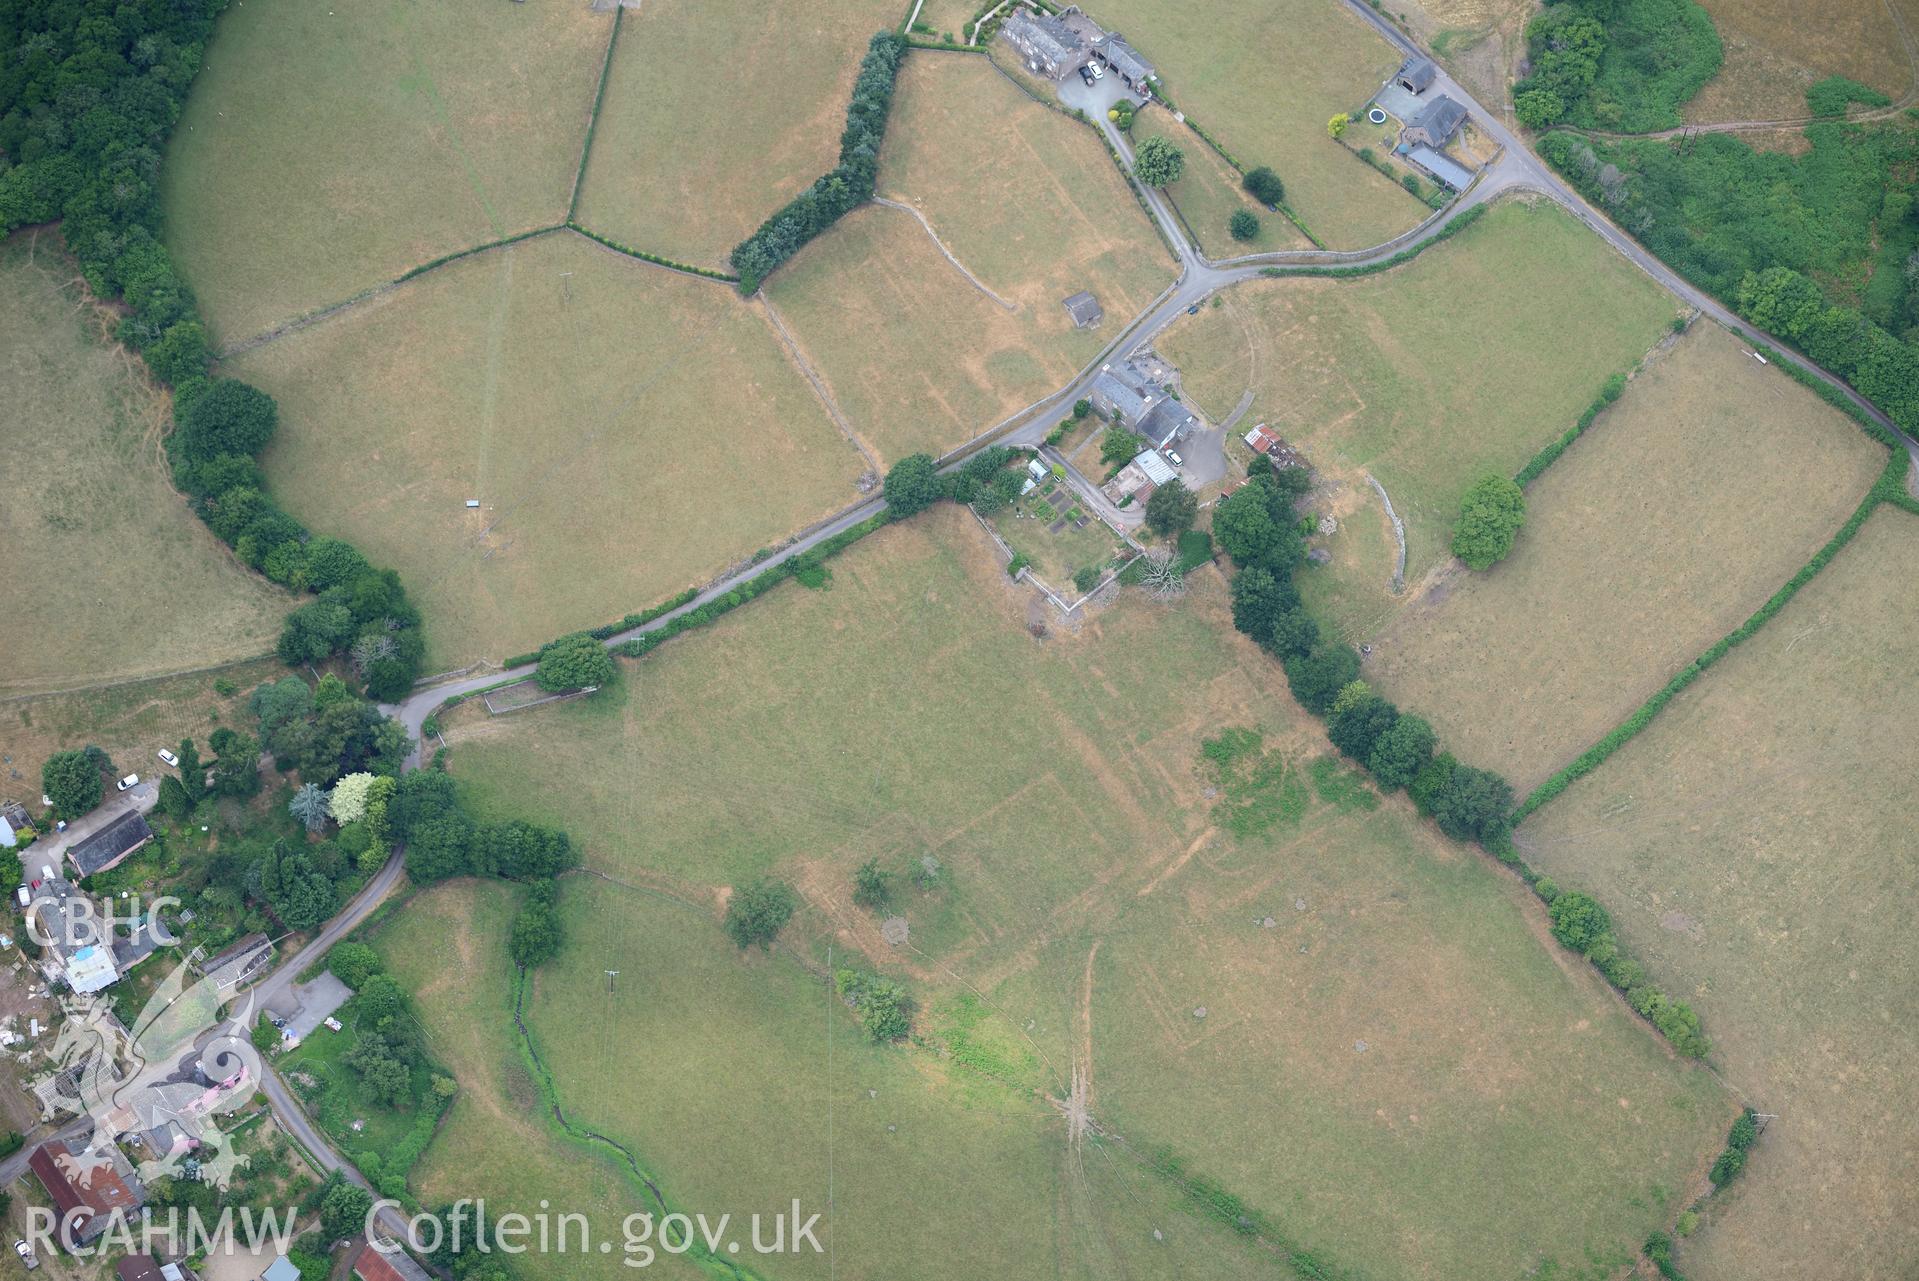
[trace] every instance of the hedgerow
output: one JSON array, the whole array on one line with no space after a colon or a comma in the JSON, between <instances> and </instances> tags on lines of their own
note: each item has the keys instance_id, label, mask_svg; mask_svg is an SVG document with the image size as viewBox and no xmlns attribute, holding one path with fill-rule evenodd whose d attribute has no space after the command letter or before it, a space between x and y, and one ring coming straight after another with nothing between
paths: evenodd
<instances>
[{"instance_id":1,"label":"hedgerow","mask_svg":"<svg viewBox=\"0 0 1919 1281\"><path fill-rule=\"evenodd\" d=\"M1880 503L1905 498L1904 479L1910 461L1904 451L1896 451L1861 504L1829 542L1755 613L1685 667L1629 717L1568 765L1540 784L1513 813L1515 825L1565 790L1571 783L1591 772L1648 725L1670 700L1734 648L1755 634L1849 543Z\"/></svg>"},{"instance_id":2,"label":"hedgerow","mask_svg":"<svg viewBox=\"0 0 1919 1281\"><path fill-rule=\"evenodd\" d=\"M1625 389L1629 374L1614 374L1605 384L1574 425L1559 437L1540 449L1514 477L1514 481L1523 489L1534 481L1549 467L1592 425L1598 415L1618 399Z\"/></svg>"},{"instance_id":3,"label":"hedgerow","mask_svg":"<svg viewBox=\"0 0 1919 1281\"><path fill-rule=\"evenodd\" d=\"M738 275L741 294L751 295L772 272L849 211L873 197L878 157L890 112L897 72L910 42L898 32L886 31L873 36L856 78L841 139L839 164L772 216L731 252L730 260Z\"/></svg>"}]
</instances>

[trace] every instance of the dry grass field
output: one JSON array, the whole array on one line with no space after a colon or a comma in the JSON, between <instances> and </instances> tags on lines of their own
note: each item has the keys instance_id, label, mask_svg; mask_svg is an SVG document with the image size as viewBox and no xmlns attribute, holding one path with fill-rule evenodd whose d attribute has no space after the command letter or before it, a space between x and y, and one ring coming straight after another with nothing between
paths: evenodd
<instances>
[{"instance_id":1,"label":"dry grass field","mask_svg":"<svg viewBox=\"0 0 1919 1281\"><path fill-rule=\"evenodd\" d=\"M509 656L570 630L601 623L678 591L854 500L863 461L835 427L759 310L720 284L682 276L617 255L571 233L557 233L453 264L350 311L247 353L227 366L280 399L283 426L264 460L277 495L305 522L352 540L375 561L398 569L427 619L431 670Z\"/></svg>"},{"instance_id":2,"label":"dry grass field","mask_svg":"<svg viewBox=\"0 0 1919 1281\"><path fill-rule=\"evenodd\" d=\"M1819 4L1792 0L1701 0L1725 46L1723 68L1685 108L1688 123L1799 118L1807 115L1806 88L1830 75L1845 75L1900 100L1919 85L1915 48L1909 43L1919 10L1907 0L1902 14L1887 0L1820 0Z\"/></svg>"},{"instance_id":3,"label":"dry grass field","mask_svg":"<svg viewBox=\"0 0 1919 1281\"><path fill-rule=\"evenodd\" d=\"M544 1201L557 1211L589 1211L598 1231L616 1230L623 1216L653 1208L609 1152L597 1152L568 1140L541 1110L539 1092L512 1037L513 968L505 946L521 891L503 882L461 880L416 893L403 910L389 914L371 940L389 970L412 993L432 1057L452 1073L462 1088L424 1156L413 1170L411 1192L426 1204L439 1207L462 1197L484 1198L493 1217L511 1212L536 1215ZM533 1252L514 1259L515 1273L536 1281L632 1276L617 1255ZM689 1262L661 1255L646 1272L688 1279L704 1275Z\"/></svg>"},{"instance_id":4,"label":"dry grass field","mask_svg":"<svg viewBox=\"0 0 1919 1281\"><path fill-rule=\"evenodd\" d=\"M220 724L244 726L250 722L244 699L257 685L283 677L287 670L273 657L242 662L210 671L101 685L72 692L0 700L0 742L8 759L0 762L0 793L24 800L37 797L41 766L55 752L89 744L99 744L115 761L143 774L160 769L153 753L160 747L174 748L182 738L194 737L207 757L206 738ZM223 696L213 687L216 680L230 682L235 694Z\"/></svg>"},{"instance_id":5,"label":"dry grass field","mask_svg":"<svg viewBox=\"0 0 1919 1281\"><path fill-rule=\"evenodd\" d=\"M1215 419L1231 410L1248 387L1257 393L1245 423L1266 422L1303 451L1327 481L1341 486L1334 506L1343 520L1368 522L1363 561L1335 535L1333 565L1301 579L1320 612L1352 637L1371 633L1398 603L1389 593L1392 545L1366 474L1379 478L1407 528L1409 584L1447 559L1460 496L1488 470L1512 474L1542 445L1569 427L1608 376L1634 365L1674 315L1668 295L1555 206L1511 201L1494 207L1473 227L1401 267L1359 279L1281 279L1232 290L1223 305L1180 320L1157 345L1181 369L1186 393Z\"/></svg>"},{"instance_id":6,"label":"dry grass field","mask_svg":"<svg viewBox=\"0 0 1919 1281\"><path fill-rule=\"evenodd\" d=\"M1480 856L1441 842L1397 801L1369 810L1290 789L1273 837L1231 837L1208 795L1199 743L1227 726L1261 724L1289 779L1327 751L1318 727L1283 696L1268 661L1229 629L1223 580L1205 571L1176 610L1128 598L1071 635L1030 636L1027 593L1009 586L971 518L949 507L875 536L835 561L831 592L788 587L629 666L618 692L497 722L463 707L448 720L456 770L486 810L569 824L594 871L696 905L670 920L606 886L568 885L569 950L540 983L534 1023L582 1117L630 1137L688 1198L711 1203L729 1188L820 1176L824 1094L837 1099L842 1204L869 1161L849 1154L883 1122L948 1154L933 1185L967 1220L1015 1195L1024 1249L1070 1236L1126 1242L1159 1225L1077 1182L1101 1164L1164 1190L1168 1160L1240 1198L1272 1229L1359 1276L1482 1277L1559 1261L1562 1276L1604 1274L1689 1194L1730 1113L1709 1076L1676 1063L1589 974L1548 948L1532 901ZM791 881L806 899L782 946L810 966L862 953L915 988L923 1033L955 1058L912 1056L903 1077L839 1057L846 1094L819 1084L831 1006L787 955L739 960L714 929L723 890L767 871ZM910 943L893 950L848 896L851 870L870 856L894 873ZM1104 1143L1077 1145L1045 1099L1066 1097L1077 1069ZM742 1146L703 1119L744 1110L780 1142ZM871 1156L874 1211L921 1155ZM941 1227L915 1224L914 1274L943 1267ZM923 892L906 875L931 855L942 886ZM952 1066L983 1060L1012 1096ZM1199 1220L1188 1213L1165 1226L1182 1251ZM622 970L612 1008L596 980L602 967ZM981 1163L994 1163L1001 1188L972 1190ZM1022 1270L993 1254L968 1275ZM684 1036L690 993L707 1036ZM1169 1261L1098 1275L1168 1275Z\"/></svg>"},{"instance_id":7,"label":"dry grass field","mask_svg":"<svg viewBox=\"0 0 1919 1281\"><path fill-rule=\"evenodd\" d=\"M469 4L446 0L253 0L231 5L222 17L162 170L169 244L195 289L216 342L227 345L377 284L440 255L564 218L613 16L567 0Z\"/></svg>"},{"instance_id":8,"label":"dry grass field","mask_svg":"<svg viewBox=\"0 0 1919 1281\"><path fill-rule=\"evenodd\" d=\"M1328 138L1327 118L1365 103L1401 59L1393 48L1343 6L1314 0L1196 0L1173 7L1156 0L1105 0L1091 11L1096 19L1118 30L1156 66L1173 101L1212 134L1246 166L1270 165L1286 184L1288 203L1329 249L1356 249L1379 243L1417 224L1431 210Z\"/></svg>"},{"instance_id":9,"label":"dry grass field","mask_svg":"<svg viewBox=\"0 0 1919 1281\"><path fill-rule=\"evenodd\" d=\"M1244 192L1241 175L1189 130L1180 126L1162 112L1150 111L1136 118L1131 134L1135 146L1150 136L1161 135L1183 152L1185 163L1181 178L1163 189L1197 244L1208 257L1222 259L1249 253L1311 248L1310 243L1284 215L1270 212ZM1260 233L1250 241L1233 240L1227 227L1232 214L1241 208L1253 213L1260 220Z\"/></svg>"},{"instance_id":10,"label":"dry grass field","mask_svg":"<svg viewBox=\"0 0 1919 1281\"><path fill-rule=\"evenodd\" d=\"M1614 726L1712 643L1738 625L1810 559L1852 512L1885 465L1885 452L1845 416L1784 375L1755 363L1731 334L1703 320L1632 380L1627 393L1528 490L1528 521L1511 555L1487 573L1455 566L1376 638L1367 676L1395 701L1426 714L1460 757L1506 774L1523 794Z\"/></svg>"},{"instance_id":11,"label":"dry grass field","mask_svg":"<svg viewBox=\"0 0 1919 1281\"><path fill-rule=\"evenodd\" d=\"M728 253L754 228L836 162L839 137L857 65L871 36L898 23L905 10L894 0L786 0L774 7L743 0L652 0L625 13L577 212L580 223L640 249L703 266L725 269Z\"/></svg>"},{"instance_id":12,"label":"dry grass field","mask_svg":"<svg viewBox=\"0 0 1919 1281\"><path fill-rule=\"evenodd\" d=\"M1030 101L978 57L959 54L914 54L903 69L881 166L880 193L919 212L876 206L857 210L804 250L766 284L767 295L863 440L888 462L918 449L941 454L1061 385L1102 349L1125 319L1143 309L1174 276L1173 263L1097 139L1086 127ZM1108 318L1097 328L1076 331L1060 301L1081 289L1096 293Z\"/></svg>"},{"instance_id":13,"label":"dry grass field","mask_svg":"<svg viewBox=\"0 0 1919 1281\"><path fill-rule=\"evenodd\" d=\"M1699 1010L1715 1040L1715 1062L1761 1112L1776 1114L1739 1182L1681 1254L1680 1267L1698 1281L1768 1281L1815 1277L1884 1281L1908 1277L1919 1252L1919 1223L1911 1209L1919 1162L1912 1117L1919 1104L1919 1010L1912 981L1919 951L1906 917L1919 885L1912 857L1912 813L1919 800L1912 745L1919 698L1909 674L1919 657L1919 518L1883 507L1845 550L1758 634L1680 695L1633 742L1522 825L1517 839L1541 871L1591 890L1611 908L1622 943Z\"/></svg>"},{"instance_id":14,"label":"dry grass field","mask_svg":"<svg viewBox=\"0 0 1919 1281\"><path fill-rule=\"evenodd\" d=\"M139 358L110 339L116 316L94 303L54 235L28 230L0 243L0 458L0 559L12 588L0 627L0 697L141 677L269 653L293 598L246 569L199 521L172 487L161 445L169 414L166 394L149 382Z\"/></svg>"}]
</instances>

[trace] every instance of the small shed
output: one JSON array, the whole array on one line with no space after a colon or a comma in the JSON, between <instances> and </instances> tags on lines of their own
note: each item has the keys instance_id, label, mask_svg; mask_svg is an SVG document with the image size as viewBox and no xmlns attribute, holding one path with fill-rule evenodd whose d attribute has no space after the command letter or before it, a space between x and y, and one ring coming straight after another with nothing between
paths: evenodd
<instances>
[{"instance_id":1,"label":"small shed","mask_svg":"<svg viewBox=\"0 0 1919 1281\"><path fill-rule=\"evenodd\" d=\"M1097 326L1103 318L1103 311L1094 294L1082 291L1063 299L1063 305L1077 328L1083 329Z\"/></svg>"},{"instance_id":2,"label":"small shed","mask_svg":"<svg viewBox=\"0 0 1919 1281\"><path fill-rule=\"evenodd\" d=\"M1146 450L1135 457L1132 461L1156 488L1177 479L1177 473L1170 463L1156 450Z\"/></svg>"}]
</instances>

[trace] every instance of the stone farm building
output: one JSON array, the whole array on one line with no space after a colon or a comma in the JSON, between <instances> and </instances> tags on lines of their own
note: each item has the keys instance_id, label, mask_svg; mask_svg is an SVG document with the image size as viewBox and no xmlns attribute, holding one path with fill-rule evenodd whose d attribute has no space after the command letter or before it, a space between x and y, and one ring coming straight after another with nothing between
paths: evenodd
<instances>
[{"instance_id":1,"label":"stone farm building","mask_svg":"<svg viewBox=\"0 0 1919 1281\"><path fill-rule=\"evenodd\" d=\"M1410 146L1423 145L1437 150L1442 149L1449 143L1467 118L1467 111L1461 104L1447 96L1442 95L1429 102L1401 133L1401 142Z\"/></svg>"},{"instance_id":2,"label":"stone farm building","mask_svg":"<svg viewBox=\"0 0 1919 1281\"><path fill-rule=\"evenodd\" d=\"M1001 26L1001 32L1033 72L1057 80L1075 71L1089 57L1089 50L1078 34L1053 16L1018 8Z\"/></svg>"},{"instance_id":3,"label":"stone farm building","mask_svg":"<svg viewBox=\"0 0 1919 1281\"><path fill-rule=\"evenodd\" d=\"M1394 81L1407 92L1416 95L1422 93L1434 83L1437 73L1436 65L1427 58L1416 56L1407 59L1394 75Z\"/></svg>"},{"instance_id":4,"label":"stone farm building","mask_svg":"<svg viewBox=\"0 0 1919 1281\"><path fill-rule=\"evenodd\" d=\"M144 816L136 810L129 809L99 830L68 848L67 857L81 877L92 875L113 868L151 840L153 834Z\"/></svg>"},{"instance_id":5,"label":"stone farm building","mask_svg":"<svg viewBox=\"0 0 1919 1281\"><path fill-rule=\"evenodd\" d=\"M1125 360L1104 365L1089 389L1089 398L1100 413L1144 437L1153 448L1165 448L1197 425L1198 418L1162 388L1173 371L1147 351Z\"/></svg>"}]
</instances>

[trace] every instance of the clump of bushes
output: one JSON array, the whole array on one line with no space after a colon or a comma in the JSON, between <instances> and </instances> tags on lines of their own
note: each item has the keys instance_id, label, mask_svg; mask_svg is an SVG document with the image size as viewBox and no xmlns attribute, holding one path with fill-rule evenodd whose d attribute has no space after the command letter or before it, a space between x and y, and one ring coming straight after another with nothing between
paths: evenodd
<instances>
[{"instance_id":1,"label":"clump of bushes","mask_svg":"<svg viewBox=\"0 0 1919 1281\"><path fill-rule=\"evenodd\" d=\"M839 969L835 976L835 985L840 998L858 1013L862 1026L875 1043L897 1042L909 1036L915 1003L905 988L895 980L852 969Z\"/></svg>"},{"instance_id":2,"label":"clump of bushes","mask_svg":"<svg viewBox=\"0 0 1919 1281\"><path fill-rule=\"evenodd\" d=\"M1696 1014L1686 1003L1670 997L1651 982L1642 965L1625 954L1613 933L1611 918L1602 905L1581 891L1561 891L1551 880L1539 879L1534 884L1535 891L1547 902L1552 932L1561 945L1586 956L1638 1013L1649 1020L1680 1053L1699 1059L1711 1051Z\"/></svg>"},{"instance_id":3,"label":"clump of bushes","mask_svg":"<svg viewBox=\"0 0 1919 1281\"><path fill-rule=\"evenodd\" d=\"M1233 239L1244 242L1253 240L1259 235L1260 223L1258 217L1249 210L1243 208L1234 211L1229 220L1229 231Z\"/></svg>"},{"instance_id":4,"label":"clump of bushes","mask_svg":"<svg viewBox=\"0 0 1919 1281\"><path fill-rule=\"evenodd\" d=\"M1270 208L1277 209L1284 199L1284 183L1270 167L1260 166L1247 172L1243 179L1243 186L1255 199Z\"/></svg>"},{"instance_id":5,"label":"clump of bushes","mask_svg":"<svg viewBox=\"0 0 1919 1281\"><path fill-rule=\"evenodd\" d=\"M905 37L891 30L874 35L859 68L841 137L839 164L769 218L731 253L730 260L739 277L740 293L751 296L767 276L846 213L873 197L878 156L890 113L897 72L908 47Z\"/></svg>"},{"instance_id":6,"label":"clump of bushes","mask_svg":"<svg viewBox=\"0 0 1919 1281\"><path fill-rule=\"evenodd\" d=\"M556 692L610 685L617 675L617 668L605 646L588 633L580 632L559 638L542 649L537 664L536 681L542 689Z\"/></svg>"}]
</instances>

